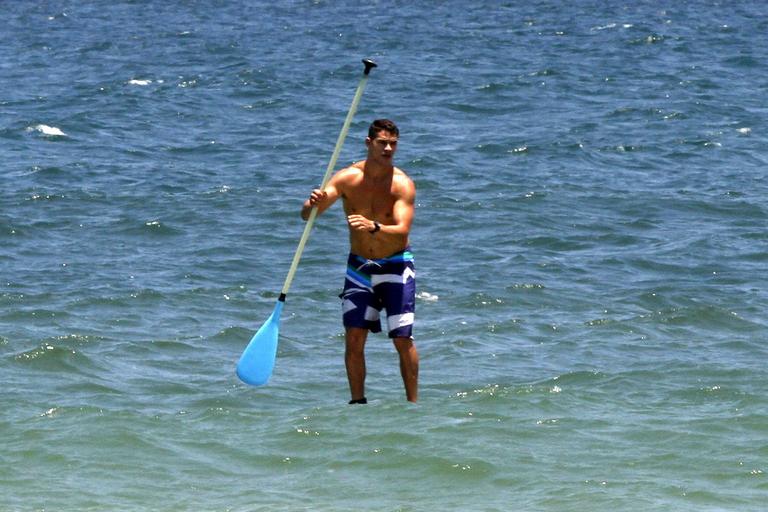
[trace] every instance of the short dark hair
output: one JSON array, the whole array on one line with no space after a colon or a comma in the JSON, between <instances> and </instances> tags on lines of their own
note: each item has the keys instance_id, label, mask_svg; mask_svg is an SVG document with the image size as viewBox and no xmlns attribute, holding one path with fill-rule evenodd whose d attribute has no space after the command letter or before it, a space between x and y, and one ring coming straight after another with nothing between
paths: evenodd
<instances>
[{"instance_id":1,"label":"short dark hair","mask_svg":"<svg viewBox=\"0 0 768 512\"><path fill-rule=\"evenodd\" d=\"M378 119L373 121L369 128L368 137L373 140L381 131L387 131L399 137L399 129L392 120L386 119Z\"/></svg>"}]
</instances>

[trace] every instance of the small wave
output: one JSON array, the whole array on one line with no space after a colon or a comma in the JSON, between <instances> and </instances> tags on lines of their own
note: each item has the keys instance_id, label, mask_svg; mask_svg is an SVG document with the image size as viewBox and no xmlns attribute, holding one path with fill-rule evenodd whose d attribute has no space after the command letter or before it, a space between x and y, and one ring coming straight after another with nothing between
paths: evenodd
<instances>
[{"instance_id":1,"label":"small wave","mask_svg":"<svg viewBox=\"0 0 768 512\"><path fill-rule=\"evenodd\" d=\"M506 288L509 290L540 290L545 288L544 284L538 283L516 283Z\"/></svg>"},{"instance_id":2,"label":"small wave","mask_svg":"<svg viewBox=\"0 0 768 512\"><path fill-rule=\"evenodd\" d=\"M475 104L465 103L459 103L454 102L446 104L446 108L457 112L473 114L471 113L482 114L486 114L491 115L498 114L500 109L498 105L494 107L490 106L480 106Z\"/></svg>"},{"instance_id":3,"label":"small wave","mask_svg":"<svg viewBox=\"0 0 768 512\"><path fill-rule=\"evenodd\" d=\"M633 28L634 24L626 23L619 25L618 23L612 22L613 23L608 23L604 25L596 26L591 28L590 31L594 32L597 31L601 31L613 29L618 27L624 29L628 29Z\"/></svg>"},{"instance_id":4,"label":"small wave","mask_svg":"<svg viewBox=\"0 0 768 512\"><path fill-rule=\"evenodd\" d=\"M194 351L195 347L191 340L186 341L179 339L157 339L150 342L152 348L159 350L166 354L174 353L178 354L178 353Z\"/></svg>"},{"instance_id":5,"label":"small wave","mask_svg":"<svg viewBox=\"0 0 768 512\"><path fill-rule=\"evenodd\" d=\"M80 396L99 396L110 395L117 396L121 394L121 390L114 386L101 382L97 382L98 378L92 376L91 378L79 380L73 383L65 385L60 389L65 393ZM109 381L103 381L106 382L112 383Z\"/></svg>"},{"instance_id":6,"label":"small wave","mask_svg":"<svg viewBox=\"0 0 768 512\"><path fill-rule=\"evenodd\" d=\"M178 87L183 88L196 88L198 85L198 80L196 79L190 79L188 80L182 80L178 83Z\"/></svg>"},{"instance_id":7,"label":"small wave","mask_svg":"<svg viewBox=\"0 0 768 512\"><path fill-rule=\"evenodd\" d=\"M608 318L601 317L584 322L585 327L597 327L614 326L621 323L619 320Z\"/></svg>"},{"instance_id":8,"label":"small wave","mask_svg":"<svg viewBox=\"0 0 768 512\"><path fill-rule=\"evenodd\" d=\"M409 164L409 168L417 170L426 169L430 169L441 168L439 167L445 163L438 157L436 156L426 156L426 155L410 161Z\"/></svg>"},{"instance_id":9,"label":"small wave","mask_svg":"<svg viewBox=\"0 0 768 512\"><path fill-rule=\"evenodd\" d=\"M761 62L753 57L749 55L741 55L725 59L725 62L731 66L747 68L757 68L761 67Z\"/></svg>"},{"instance_id":10,"label":"small wave","mask_svg":"<svg viewBox=\"0 0 768 512\"><path fill-rule=\"evenodd\" d=\"M491 82L482 85L477 88L478 90L486 92L495 92L503 90L508 88L508 85L504 83Z\"/></svg>"},{"instance_id":11,"label":"small wave","mask_svg":"<svg viewBox=\"0 0 768 512\"><path fill-rule=\"evenodd\" d=\"M640 320L654 324L693 328L705 330L727 329L733 332L751 332L759 330L760 325L740 316L737 312L711 305L703 305L683 307L672 307L656 310L639 316Z\"/></svg>"},{"instance_id":12,"label":"small wave","mask_svg":"<svg viewBox=\"0 0 768 512\"><path fill-rule=\"evenodd\" d=\"M51 137L65 137L68 135L59 128L43 124L39 124L34 126L26 128L29 132L36 131L46 136Z\"/></svg>"},{"instance_id":13,"label":"small wave","mask_svg":"<svg viewBox=\"0 0 768 512\"><path fill-rule=\"evenodd\" d=\"M591 31L600 31L614 28L618 26L617 23L608 23L608 24L601 26L593 27L592 26Z\"/></svg>"},{"instance_id":14,"label":"small wave","mask_svg":"<svg viewBox=\"0 0 768 512\"><path fill-rule=\"evenodd\" d=\"M564 376L558 376L543 382L533 384L519 385L512 385L488 384L470 391L459 391L454 393L453 397L459 399L470 399L474 401L490 401L511 396L520 395L535 395L544 396L562 393L563 389L559 384L563 384L562 382L554 383Z\"/></svg>"},{"instance_id":15,"label":"small wave","mask_svg":"<svg viewBox=\"0 0 768 512\"><path fill-rule=\"evenodd\" d=\"M556 381L561 382L568 381L569 383L576 382L592 381L595 377L605 377L602 372L595 370L573 370L575 371L566 372L549 379L552 381Z\"/></svg>"},{"instance_id":16,"label":"small wave","mask_svg":"<svg viewBox=\"0 0 768 512\"><path fill-rule=\"evenodd\" d=\"M681 145L697 147L702 148L721 147L723 145L716 141L711 140L707 139L701 139L691 140L685 139L680 141Z\"/></svg>"},{"instance_id":17,"label":"small wave","mask_svg":"<svg viewBox=\"0 0 768 512\"><path fill-rule=\"evenodd\" d=\"M134 221L125 219L121 224L124 224L123 228L123 232L127 234L136 235L170 236L180 235L182 231L176 228L169 226L158 220L149 220L145 221L140 225Z\"/></svg>"},{"instance_id":18,"label":"small wave","mask_svg":"<svg viewBox=\"0 0 768 512\"><path fill-rule=\"evenodd\" d=\"M665 41L665 37L661 35L657 34L651 34L644 37L631 40L629 44L637 45L641 45L662 43Z\"/></svg>"},{"instance_id":19,"label":"small wave","mask_svg":"<svg viewBox=\"0 0 768 512\"><path fill-rule=\"evenodd\" d=\"M667 113L663 115L663 119L666 120L687 119L688 117L687 115L681 112L673 111L674 112Z\"/></svg>"},{"instance_id":20,"label":"small wave","mask_svg":"<svg viewBox=\"0 0 768 512\"><path fill-rule=\"evenodd\" d=\"M83 345L90 344L95 341L97 342L103 340L104 338L99 336L95 336L75 334L69 334L65 335L62 335L51 338L51 341L57 343L74 343L78 345Z\"/></svg>"},{"instance_id":21,"label":"small wave","mask_svg":"<svg viewBox=\"0 0 768 512\"><path fill-rule=\"evenodd\" d=\"M428 292L422 292L424 291L420 292L416 295L417 299L419 299L428 302L436 302L439 300L439 296L435 294L432 294Z\"/></svg>"},{"instance_id":22,"label":"small wave","mask_svg":"<svg viewBox=\"0 0 768 512\"><path fill-rule=\"evenodd\" d=\"M508 150L507 146L502 144L492 143L487 144L479 144L474 147L475 150L482 154L489 155L501 155L510 153L515 150Z\"/></svg>"},{"instance_id":23,"label":"small wave","mask_svg":"<svg viewBox=\"0 0 768 512\"><path fill-rule=\"evenodd\" d=\"M717 372L713 372L707 374L700 379L714 381L714 383L697 386L688 386L684 388L670 391L670 397L679 399L689 403L705 403L709 404L714 403L731 404L736 405L740 403L755 403L757 400L757 396L729 383L728 379L728 375ZM738 371L731 372L735 374L741 373ZM721 380L726 384L720 384Z\"/></svg>"},{"instance_id":24,"label":"small wave","mask_svg":"<svg viewBox=\"0 0 768 512\"><path fill-rule=\"evenodd\" d=\"M66 197L60 194L34 194L25 200L32 201L49 201L63 199Z\"/></svg>"},{"instance_id":25,"label":"small wave","mask_svg":"<svg viewBox=\"0 0 768 512\"><path fill-rule=\"evenodd\" d=\"M604 152L609 153L607 152L623 153L637 151L642 151L642 146L636 146L628 144L620 144L613 147L604 147L599 149L599 152Z\"/></svg>"},{"instance_id":26,"label":"small wave","mask_svg":"<svg viewBox=\"0 0 768 512\"><path fill-rule=\"evenodd\" d=\"M40 414L39 413L39 417L47 417L51 418L59 415L61 408L57 407L54 407L47 410Z\"/></svg>"},{"instance_id":27,"label":"small wave","mask_svg":"<svg viewBox=\"0 0 768 512\"><path fill-rule=\"evenodd\" d=\"M54 15L49 15L47 18L48 21L54 21L60 19L66 18L69 16L66 12L62 12Z\"/></svg>"},{"instance_id":28,"label":"small wave","mask_svg":"<svg viewBox=\"0 0 768 512\"><path fill-rule=\"evenodd\" d=\"M172 154L178 154L182 155L191 154L196 154L205 155L224 153L226 150L223 144L215 140L209 140L209 141L196 144L197 145L177 146L170 147L166 150Z\"/></svg>"},{"instance_id":29,"label":"small wave","mask_svg":"<svg viewBox=\"0 0 768 512\"><path fill-rule=\"evenodd\" d=\"M148 79L132 79L127 82L129 85L146 86L152 83L153 83L153 81Z\"/></svg>"},{"instance_id":30,"label":"small wave","mask_svg":"<svg viewBox=\"0 0 768 512\"><path fill-rule=\"evenodd\" d=\"M29 365L39 370L50 371L54 372L71 371L80 372L84 367L91 366L91 362L89 358L80 352L68 346L56 346L44 341L39 347L16 354L14 358L18 363Z\"/></svg>"},{"instance_id":31,"label":"small wave","mask_svg":"<svg viewBox=\"0 0 768 512\"><path fill-rule=\"evenodd\" d=\"M209 338L207 339L210 341L214 341L218 343L237 343L242 344L245 348L245 344L251 339L258 328L256 325L254 329L248 329L243 327L233 326L225 328Z\"/></svg>"}]
</instances>

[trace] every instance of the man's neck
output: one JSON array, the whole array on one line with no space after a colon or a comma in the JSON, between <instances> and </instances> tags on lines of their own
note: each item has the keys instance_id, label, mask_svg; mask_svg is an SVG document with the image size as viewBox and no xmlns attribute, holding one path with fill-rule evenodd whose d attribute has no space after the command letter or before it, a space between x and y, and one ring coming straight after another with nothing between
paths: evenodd
<instances>
[{"instance_id":1,"label":"man's neck","mask_svg":"<svg viewBox=\"0 0 768 512\"><path fill-rule=\"evenodd\" d=\"M365 175L373 179L377 179L388 178L392 176L394 172L394 165L388 165L386 166L375 163L369 160L365 160L363 163L363 171Z\"/></svg>"}]
</instances>

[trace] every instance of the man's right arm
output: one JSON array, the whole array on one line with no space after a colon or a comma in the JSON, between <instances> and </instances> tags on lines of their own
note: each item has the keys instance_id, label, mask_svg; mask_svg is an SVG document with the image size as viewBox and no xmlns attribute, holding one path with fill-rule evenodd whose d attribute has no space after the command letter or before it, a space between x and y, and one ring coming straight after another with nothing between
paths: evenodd
<instances>
[{"instance_id":1,"label":"man's right arm","mask_svg":"<svg viewBox=\"0 0 768 512\"><path fill-rule=\"evenodd\" d=\"M331 178L324 190L316 189L311 192L310 196L303 204L301 211L301 218L306 221L309 217L311 211L313 207L317 206L318 210L318 215L322 213L327 209L338 199L339 195L337 184L338 174Z\"/></svg>"}]
</instances>

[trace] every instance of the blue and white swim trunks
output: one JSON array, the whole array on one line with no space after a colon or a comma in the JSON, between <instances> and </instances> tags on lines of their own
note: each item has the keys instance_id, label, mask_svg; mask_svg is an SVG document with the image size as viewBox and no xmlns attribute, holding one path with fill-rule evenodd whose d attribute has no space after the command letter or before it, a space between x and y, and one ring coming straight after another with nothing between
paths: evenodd
<instances>
[{"instance_id":1,"label":"blue and white swim trunks","mask_svg":"<svg viewBox=\"0 0 768 512\"><path fill-rule=\"evenodd\" d=\"M353 254L349 255L343 293L341 294L344 326L363 328L375 333L381 331L380 317L382 309L386 310L388 334L390 338L411 338L414 320L415 306L415 275L413 255L407 247L405 250L385 258L371 260Z\"/></svg>"}]
</instances>

